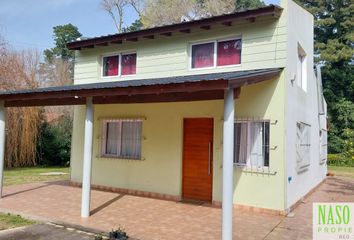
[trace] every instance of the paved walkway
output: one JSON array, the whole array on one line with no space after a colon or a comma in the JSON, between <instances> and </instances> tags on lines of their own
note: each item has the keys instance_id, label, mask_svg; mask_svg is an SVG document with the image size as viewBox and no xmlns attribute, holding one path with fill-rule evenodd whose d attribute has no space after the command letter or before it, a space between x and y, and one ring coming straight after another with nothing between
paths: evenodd
<instances>
[{"instance_id":1,"label":"paved walkway","mask_svg":"<svg viewBox=\"0 0 354 240\"><path fill-rule=\"evenodd\" d=\"M45 224L40 224L36 225L29 226L1 231L0 232L0 240L40 240L38 239L47 240L83 240L88 239L93 240L95 235L90 234L70 228L66 228L62 226L57 225Z\"/></svg>"},{"instance_id":2,"label":"paved walkway","mask_svg":"<svg viewBox=\"0 0 354 240\"><path fill-rule=\"evenodd\" d=\"M122 227L132 236L137 239L146 240L192 239L197 240L220 239L220 227L221 213L220 209L146 198L100 191L92 191L92 216L87 219L80 219L81 188L68 186L68 182L53 182L49 183L38 183L9 187L4 189L5 197L0 200L0 210L19 213L25 216L33 216L57 222L64 222L108 232L113 228ZM354 201L354 180L337 178L329 178L319 188L294 211L295 216L291 218L244 211L235 211L234 218L234 239L251 240L264 239L268 240L287 239L297 239L301 240L312 239L312 202L317 201L327 202L334 201Z\"/></svg>"}]
</instances>

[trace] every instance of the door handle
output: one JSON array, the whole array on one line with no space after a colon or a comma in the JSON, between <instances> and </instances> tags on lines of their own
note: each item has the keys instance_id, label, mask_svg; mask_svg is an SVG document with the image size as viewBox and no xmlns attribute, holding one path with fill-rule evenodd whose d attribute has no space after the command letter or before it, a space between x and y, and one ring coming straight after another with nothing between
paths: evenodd
<instances>
[{"instance_id":1,"label":"door handle","mask_svg":"<svg viewBox=\"0 0 354 240\"><path fill-rule=\"evenodd\" d=\"M208 147L208 175L211 175L211 142L209 142Z\"/></svg>"}]
</instances>

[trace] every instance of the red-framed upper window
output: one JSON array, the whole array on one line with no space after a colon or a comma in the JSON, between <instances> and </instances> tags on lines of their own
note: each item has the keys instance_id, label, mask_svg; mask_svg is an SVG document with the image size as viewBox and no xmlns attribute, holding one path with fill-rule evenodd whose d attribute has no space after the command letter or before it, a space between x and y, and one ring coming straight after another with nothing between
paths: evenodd
<instances>
[{"instance_id":1,"label":"red-framed upper window","mask_svg":"<svg viewBox=\"0 0 354 240\"><path fill-rule=\"evenodd\" d=\"M206 43L194 45L192 45L192 68L198 68L213 67L214 65L214 42L210 42L212 43Z\"/></svg>"},{"instance_id":2,"label":"red-framed upper window","mask_svg":"<svg viewBox=\"0 0 354 240\"><path fill-rule=\"evenodd\" d=\"M114 76L118 76L119 72L119 55L114 55L116 56L107 56L103 57L103 77Z\"/></svg>"},{"instance_id":3,"label":"red-framed upper window","mask_svg":"<svg viewBox=\"0 0 354 240\"><path fill-rule=\"evenodd\" d=\"M136 74L136 60L137 54L135 53L131 54L128 54L122 55L122 75L131 75Z\"/></svg>"},{"instance_id":4,"label":"red-framed upper window","mask_svg":"<svg viewBox=\"0 0 354 240\"><path fill-rule=\"evenodd\" d=\"M241 63L241 53L242 43L240 39L236 39L238 40L219 41L217 44L217 66L219 66L236 65Z\"/></svg>"}]
</instances>

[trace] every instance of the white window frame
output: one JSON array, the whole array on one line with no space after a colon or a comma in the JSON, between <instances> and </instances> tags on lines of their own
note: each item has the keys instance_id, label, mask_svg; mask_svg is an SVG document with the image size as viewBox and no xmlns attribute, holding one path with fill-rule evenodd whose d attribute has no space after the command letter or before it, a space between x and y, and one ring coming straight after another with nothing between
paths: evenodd
<instances>
[{"instance_id":1,"label":"white window frame","mask_svg":"<svg viewBox=\"0 0 354 240\"><path fill-rule=\"evenodd\" d=\"M268 147L268 166L265 165L265 164L262 166L253 166L251 163L251 157L249 156L247 156L246 163L240 163L235 161L236 160L236 156L234 156L234 164L237 167L247 168L254 169L252 168L263 169L269 169L270 167L270 145L271 125L271 121L268 119L236 119L234 122L235 126L238 123L246 123L248 124L252 122L263 123L268 123L269 127L268 142L268 146L264 146L264 147ZM251 154L250 153L249 145L247 143L247 155ZM237 140L235 135L234 138L235 144ZM249 125L248 127L247 125L248 129L247 131L249 132ZM263 133L263 137L265 137L265 133ZM234 155L236 151L236 149L235 148L234 151ZM263 159L264 163L265 163L266 159Z\"/></svg>"},{"instance_id":2,"label":"white window frame","mask_svg":"<svg viewBox=\"0 0 354 240\"><path fill-rule=\"evenodd\" d=\"M188 58L189 64L189 70L192 71L208 70L213 69L223 68L236 67L240 67L242 64L242 54L243 50L241 46L241 60L239 64L226 65L222 66L217 66L217 57L218 52L217 43L222 42L234 40L241 40L241 44L243 44L242 36L235 36L233 37L223 38L219 39L205 40L201 41L193 42L189 44L189 60ZM208 43L214 43L214 47L213 66L209 67L193 68L192 65L192 47L196 45L206 44Z\"/></svg>"},{"instance_id":3,"label":"white window frame","mask_svg":"<svg viewBox=\"0 0 354 240\"><path fill-rule=\"evenodd\" d=\"M101 134L100 141L101 139L100 146L100 156L103 158L114 158L118 159L135 160L142 160L142 142L143 138L142 134L143 124L143 119L137 118L128 119L126 118L105 118L107 119L102 119L101 124ZM120 131L120 139L121 137L120 143L122 146L122 130L123 122L138 122L141 124L140 135L140 156L138 157L132 157L122 156L121 153L121 146L119 147L120 151L120 153L114 154L108 154L107 152L107 148L106 143L107 145L107 139L106 137L107 133L106 126L108 122L119 123Z\"/></svg>"},{"instance_id":4,"label":"white window frame","mask_svg":"<svg viewBox=\"0 0 354 240\"><path fill-rule=\"evenodd\" d=\"M127 52L118 52L107 54L101 56L101 64L100 69L101 67L100 75L102 79L121 78L127 77L134 76L136 75L138 70L137 66L137 62L138 56L136 51L131 51ZM104 76L103 74L104 58L107 57L111 57L114 56L118 56L119 60L118 64L118 75L112 76ZM131 54L136 54L136 73L134 74L122 75L122 56L125 55L129 55Z\"/></svg>"}]
</instances>

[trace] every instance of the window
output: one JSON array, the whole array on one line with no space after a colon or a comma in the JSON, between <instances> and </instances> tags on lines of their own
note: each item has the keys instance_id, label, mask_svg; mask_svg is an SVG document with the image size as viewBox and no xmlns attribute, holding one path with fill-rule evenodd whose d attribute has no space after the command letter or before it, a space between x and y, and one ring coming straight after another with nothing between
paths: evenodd
<instances>
[{"instance_id":1,"label":"window","mask_svg":"<svg viewBox=\"0 0 354 240\"><path fill-rule=\"evenodd\" d=\"M136 74L136 53L132 54L128 54L122 55L122 75L129 75Z\"/></svg>"},{"instance_id":2,"label":"window","mask_svg":"<svg viewBox=\"0 0 354 240\"><path fill-rule=\"evenodd\" d=\"M128 54L119 54L112 56L104 56L102 59L102 76L105 77L120 76L131 75L136 74L136 68L137 54L135 53L130 53Z\"/></svg>"},{"instance_id":3,"label":"window","mask_svg":"<svg viewBox=\"0 0 354 240\"><path fill-rule=\"evenodd\" d=\"M297 169L298 173L302 172L307 169L307 168L310 164L310 155L311 141L310 136L311 130L311 126L307 124L300 122L297 123L296 148L296 157Z\"/></svg>"},{"instance_id":4,"label":"window","mask_svg":"<svg viewBox=\"0 0 354 240\"><path fill-rule=\"evenodd\" d=\"M122 158L125 159L141 159L141 149L142 127L142 120L133 119L131 120L121 120L104 120L102 128L102 150L101 152L102 156Z\"/></svg>"},{"instance_id":5,"label":"window","mask_svg":"<svg viewBox=\"0 0 354 240\"><path fill-rule=\"evenodd\" d=\"M194 69L210 67L225 66L236 65L241 63L241 59L242 39L233 39L231 40L224 40L209 42L210 43L193 44L191 48L191 68Z\"/></svg>"},{"instance_id":6,"label":"window","mask_svg":"<svg viewBox=\"0 0 354 240\"><path fill-rule=\"evenodd\" d=\"M214 66L214 43L212 42L213 43L209 43L194 45L192 47L192 68L199 68L210 67Z\"/></svg>"},{"instance_id":7,"label":"window","mask_svg":"<svg viewBox=\"0 0 354 240\"><path fill-rule=\"evenodd\" d=\"M218 42L217 55L217 66L235 65L241 63L241 40L232 40L228 41L222 41Z\"/></svg>"},{"instance_id":8,"label":"window","mask_svg":"<svg viewBox=\"0 0 354 240\"><path fill-rule=\"evenodd\" d=\"M103 75L104 77L111 76L118 76L119 70L119 55L115 55L117 56L111 56L103 57Z\"/></svg>"},{"instance_id":9,"label":"window","mask_svg":"<svg viewBox=\"0 0 354 240\"><path fill-rule=\"evenodd\" d=\"M319 131L320 139L320 164L322 164L326 162L327 160L327 130L323 129Z\"/></svg>"},{"instance_id":10,"label":"window","mask_svg":"<svg viewBox=\"0 0 354 240\"><path fill-rule=\"evenodd\" d=\"M238 165L242 165L250 167L269 167L269 133L270 125L269 121L246 120L244 121L236 121L235 126L235 140L234 142L235 146L234 163Z\"/></svg>"},{"instance_id":11,"label":"window","mask_svg":"<svg viewBox=\"0 0 354 240\"><path fill-rule=\"evenodd\" d=\"M302 47L299 44L298 46L298 50L297 69L297 78L296 76L298 86L304 90L305 91L307 91L307 59L306 54Z\"/></svg>"}]
</instances>

